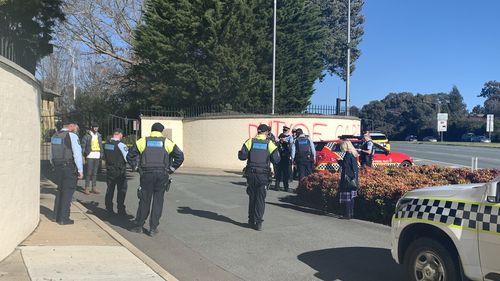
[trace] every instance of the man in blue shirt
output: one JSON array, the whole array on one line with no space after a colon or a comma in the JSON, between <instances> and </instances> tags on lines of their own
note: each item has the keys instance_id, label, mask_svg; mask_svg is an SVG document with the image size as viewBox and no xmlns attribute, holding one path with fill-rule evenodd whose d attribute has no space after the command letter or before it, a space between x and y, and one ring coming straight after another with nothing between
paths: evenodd
<instances>
[{"instance_id":1,"label":"man in blue shirt","mask_svg":"<svg viewBox=\"0 0 500 281\"><path fill-rule=\"evenodd\" d=\"M104 154L106 162L107 178L107 189L105 197L105 203L106 209L110 215L115 214L113 207L113 200L115 189L117 190L117 207L119 216L127 217L128 215L126 212L124 203L127 190L126 167L126 159L128 152L127 146L121 141L123 137L123 132L120 128L116 128L110 141L104 145Z\"/></svg>"},{"instance_id":2,"label":"man in blue shirt","mask_svg":"<svg viewBox=\"0 0 500 281\"><path fill-rule=\"evenodd\" d=\"M81 147L78 136L74 133L78 130L76 123L72 121L65 121L62 129L51 137L51 162L55 169L56 176L55 180L58 187L55 200L54 212L55 220L62 225L74 224L74 221L69 218L70 214L70 208L73 194L76 189L78 179L83 179L83 164Z\"/></svg>"}]
</instances>

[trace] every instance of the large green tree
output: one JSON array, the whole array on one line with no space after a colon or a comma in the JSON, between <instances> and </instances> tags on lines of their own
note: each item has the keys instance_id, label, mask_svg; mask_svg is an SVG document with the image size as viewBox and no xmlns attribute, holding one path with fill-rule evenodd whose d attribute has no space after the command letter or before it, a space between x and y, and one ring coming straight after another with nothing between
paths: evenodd
<instances>
[{"instance_id":1,"label":"large green tree","mask_svg":"<svg viewBox=\"0 0 500 281\"><path fill-rule=\"evenodd\" d=\"M24 57L25 60L30 59L35 62L52 52L52 44L51 44L53 29L58 20L63 20L64 16L61 10L61 0L2 0L0 3L0 38L3 38L4 43L15 44L14 48L18 57ZM34 64L32 64L29 70L34 72Z\"/></svg>"},{"instance_id":2,"label":"large green tree","mask_svg":"<svg viewBox=\"0 0 500 281\"><path fill-rule=\"evenodd\" d=\"M322 77L322 70L324 69L323 52L323 48L327 39L328 31L326 27L322 25L321 12L318 5L309 0L285 0L279 2L277 18L277 92L277 107L280 113L293 112L293 111L302 110L304 106L309 104L309 101L314 92L313 86L315 81Z\"/></svg>"},{"instance_id":3,"label":"large green tree","mask_svg":"<svg viewBox=\"0 0 500 281\"><path fill-rule=\"evenodd\" d=\"M479 97L487 98L486 99L484 103L484 107L487 114L493 114L496 116L500 116L500 82L494 80L486 83L485 84L480 93Z\"/></svg>"}]
</instances>

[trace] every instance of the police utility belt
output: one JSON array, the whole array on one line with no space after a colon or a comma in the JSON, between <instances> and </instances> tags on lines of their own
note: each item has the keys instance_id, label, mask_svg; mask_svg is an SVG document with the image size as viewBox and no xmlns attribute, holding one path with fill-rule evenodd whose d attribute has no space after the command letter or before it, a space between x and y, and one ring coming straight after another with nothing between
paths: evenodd
<instances>
[{"instance_id":1,"label":"police utility belt","mask_svg":"<svg viewBox=\"0 0 500 281\"><path fill-rule=\"evenodd\" d=\"M245 169L245 173L248 174L269 174L271 173L271 169L267 168L252 167L248 167Z\"/></svg>"}]
</instances>

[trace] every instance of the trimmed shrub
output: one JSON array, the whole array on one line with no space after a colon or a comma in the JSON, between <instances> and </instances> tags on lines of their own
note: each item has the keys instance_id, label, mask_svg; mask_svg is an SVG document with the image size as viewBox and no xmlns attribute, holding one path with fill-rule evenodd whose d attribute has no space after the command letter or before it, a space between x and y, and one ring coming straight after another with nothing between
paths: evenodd
<instances>
[{"instance_id":1,"label":"trimmed shrub","mask_svg":"<svg viewBox=\"0 0 500 281\"><path fill-rule=\"evenodd\" d=\"M388 167L380 167L364 170L360 170L358 194L355 205L355 217L361 219L382 223L389 224L394 213L395 206L400 197L409 191L420 188L432 186L454 184L480 183L489 181L500 175L500 170L492 169L483 169L472 172L470 169L464 168L459 169L436 166L413 166L408 168ZM340 173L318 172L303 179L295 192L305 201L309 202L326 211L338 213L342 210L338 198L338 186L340 179Z\"/></svg>"}]
</instances>

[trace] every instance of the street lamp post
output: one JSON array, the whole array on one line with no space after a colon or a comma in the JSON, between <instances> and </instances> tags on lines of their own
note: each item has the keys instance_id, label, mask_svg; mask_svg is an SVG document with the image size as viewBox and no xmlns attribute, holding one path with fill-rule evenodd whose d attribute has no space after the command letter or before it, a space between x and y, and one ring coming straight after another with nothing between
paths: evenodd
<instances>
[{"instance_id":1,"label":"street lamp post","mask_svg":"<svg viewBox=\"0 0 500 281\"><path fill-rule=\"evenodd\" d=\"M346 115L349 116L350 114L350 65L351 57L350 59L351 53L350 47L351 37L351 0L347 0L348 4L347 15L348 13L347 30L347 57L346 78Z\"/></svg>"},{"instance_id":2,"label":"street lamp post","mask_svg":"<svg viewBox=\"0 0 500 281\"><path fill-rule=\"evenodd\" d=\"M276 114L275 113L275 92L276 86L275 88L276 80L276 24L277 4L277 0L274 0L273 25L273 64L272 85L272 115Z\"/></svg>"}]
</instances>

